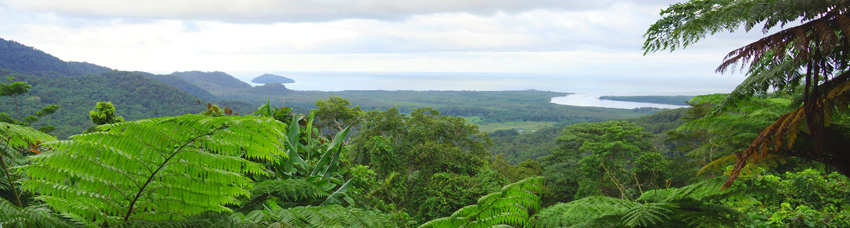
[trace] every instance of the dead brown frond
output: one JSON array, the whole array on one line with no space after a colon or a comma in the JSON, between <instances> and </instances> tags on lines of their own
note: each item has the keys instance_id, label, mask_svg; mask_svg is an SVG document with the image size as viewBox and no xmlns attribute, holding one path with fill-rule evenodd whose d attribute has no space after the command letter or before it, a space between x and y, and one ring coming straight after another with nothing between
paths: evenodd
<instances>
[{"instance_id":1,"label":"dead brown frond","mask_svg":"<svg viewBox=\"0 0 850 228\"><path fill-rule=\"evenodd\" d=\"M850 16L844 13L831 16L828 15L814 20L809 21L801 25L785 29L742 47L732 51L725 56L723 62L715 71L723 73L733 66L740 62L743 69L749 63L751 67L758 60L772 54L771 61L777 63L783 61L784 56L790 52L796 52L797 58L804 61L818 56L814 54L815 50L830 50L848 41L846 36L839 36L836 32L843 34L850 34Z\"/></svg>"},{"instance_id":2,"label":"dead brown frond","mask_svg":"<svg viewBox=\"0 0 850 228\"><path fill-rule=\"evenodd\" d=\"M734 168L726 182L724 182L723 189L728 188L738 176L743 168L749 163L756 163L763 159L768 158L781 149L786 148L790 151L793 146L804 120L808 121L807 115L810 113L811 104L806 104L782 116L760 133L756 139L743 151L734 154L736 161ZM821 110L825 119L830 119L832 115L836 114L836 110L847 110L850 103L850 82L844 82L835 86L821 96L818 96L815 109ZM701 172L710 167L715 168L721 164L730 160L732 155L711 162L699 171ZM815 155L809 154L790 154L793 156L801 156L809 158L817 158L821 157L819 148L815 150L807 150L807 153L816 153ZM811 123L807 123L809 133L813 132ZM829 121L824 121L819 124L822 129ZM850 73L846 73L839 77L842 78L847 77ZM814 134L813 137L819 137Z\"/></svg>"}]
</instances>

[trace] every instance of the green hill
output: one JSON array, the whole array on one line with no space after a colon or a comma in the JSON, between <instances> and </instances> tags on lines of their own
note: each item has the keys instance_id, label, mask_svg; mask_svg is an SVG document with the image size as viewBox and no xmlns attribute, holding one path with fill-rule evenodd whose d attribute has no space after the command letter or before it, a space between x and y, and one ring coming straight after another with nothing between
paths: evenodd
<instances>
[{"instance_id":1,"label":"green hill","mask_svg":"<svg viewBox=\"0 0 850 228\"><path fill-rule=\"evenodd\" d=\"M649 115L643 116L636 118L626 120L644 128L644 131L649 132L655 134L660 134L667 131L676 129L680 126L686 122L681 118L687 115L687 108L678 108L676 109L670 109L659 112Z\"/></svg>"},{"instance_id":2,"label":"green hill","mask_svg":"<svg viewBox=\"0 0 850 228\"><path fill-rule=\"evenodd\" d=\"M257 86L249 89L248 92L252 94L259 95L264 95L279 96L291 94L292 90L287 89L285 86L280 83L268 83L266 84L261 86Z\"/></svg>"},{"instance_id":3,"label":"green hill","mask_svg":"<svg viewBox=\"0 0 850 228\"><path fill-rule=\"evenodd\" d=\"M262 84L273 83L279 83L283 84L292 83L296 82L293 79L282 76L271 74L263 74L263 75L256 77L251 80L252 83L258 83Z\"/></svg>"},{"instance_id":4,"label":"green hill","mask_svg":"<svg viewBox=\"0 0 850 228\"><path fill-rule=\"evenodd\" d=\"M244 89L251 88L251 85L223 72L210 72L191 71L187 72L175 72L171 74L179 77L186 81L195 85L214 94L218 91L224 89Z\"/></svg>"},{"instance_id":5,"label":"green hill","mask_svg":"<svg viewBox=\"0 0 850 228\"><path fill-rule=\"evenodd\" d=\"M219 99L216 96L201 88L187 81L180 77L173 75L157 75L145 72L134 72L146 76L158 81L176 88L181 90L203 101L215 101Z\"/></svg>"},{"instance_id":6,"label":"green hill","mask_svg":"<svg viewBox=\"0 0 850 228\"><path fill-rule=\"evenodd\" d=\"M117 109L116 114L124 117L125 120L136 120L146 118L165 116L171 116L202 112L205 108L205 104L198 104L195 97L175 88L135 72L113 71L100 74L74 77L52 78L18 74L8 70L0 70L0 77L14 76L16 81L25 81L32 85L31 91L20 98L22 115L29 115L49 104L57 104L62 107L55 113L47 116L35 123L34 127L46 125L52 125L56 127L54 134L61 138L80 133L93 123L89 120L88 114L98 101L111 101ZM0 112L14 113L14 104L10 97L0 97Z\"/></svg>"},{"instance_id":7,"label":"green hill","mask_svg":"<svg viewBox=\"0 0 850 228\"><path fill-rule=\"evenodd\" d=\"M31 75L46 77L80 76L84 75L97 74L111 71L111 69L93 64L82 62L66 62L56 57L39 50L32 47L26 46L17 42L0 38L0 67L13 71Z\"/></svg>"}]
</instances>

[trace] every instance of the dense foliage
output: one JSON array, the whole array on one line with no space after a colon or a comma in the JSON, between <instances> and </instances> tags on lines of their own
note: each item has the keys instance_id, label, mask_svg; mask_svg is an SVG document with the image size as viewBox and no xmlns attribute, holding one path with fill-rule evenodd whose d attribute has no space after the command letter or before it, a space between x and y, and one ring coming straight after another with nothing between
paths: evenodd
<instances>
[{"instance_id":1,"label":"dense foliage","mask_svg":"<svg viewBox=\"0 0 850 228\"><path fill-rule=\"evenodd\" d=\"M486 151L491 142L485 133L478 132L477 126L466 122L463 118L442 115L436 110L428 108L414 110L410 115L401 113L395 108L384 111L370 111L364 114L363 123L352 150L352 160L359 164L371 166L376 172L378 180L391 181L393 189L386 189L376 197L385 201L393 202L419 219L426 220L449 215L453 211L471 203L477 198L497 189L507 181L495 171L488 171L489 163L489 155Z\"/></svg>"},{"instance_id":2,"label":"dense foliage","mask_svg":"<svg viewBox=\"0 0 850 228\"><path fill-rule=\"evenodd\" d=\"M221 72L179 72L169 75L108 71L92 65L67 63L39 51L2 39L0 50L21 55L19 59L0 57L1 76L15 77L1 86L5 113L0 113L0 227L549 227L847 227L850 220L850 181L846 176L850 124L847 61L848 1L697 0L671 5L647 33L646 52L682 48L712 33L762 25L767 29L799 21L800 25L789 28L732 52L718 70L723 71L736 63L749 63L748 79L731 94L701 95L687 101L691 108L670 110L640 109L631 110L562 106L549 103L549 98L567 94L538 91L477 92L471 91L345 91L333 93L289 90L279 82L253 87ZM555 121L563 126L524 134L514 129L483 133L473 121L489 124L510 121ZM55 123L60 137L77 134L63 141L31 127ZM82 134L66 130L94 123L96 127ZM609 121L629 117L628 121Z\"/></svg>"},{"instance_id":3,"label":"dense foliage","mask_svg":"<svg viewBox=\"0 0 850 228\"><path fill-rule=\"evenodd\" d=\"M550 150L556 146L555 140L561 133L564 127L551 127L538 130L532 133L521 134L512 129L508 130L499 130L488 134L493 141L493 145L489 150L492 155L502 155L508 164L515 165L528 159L534 159L551 154Z\"/></svg>"},{"instance_id":4,"label":"dense foliage","mask_svg":"<svg viewBox=\"0 0 850 228\"><path fill-rule=\"evenodd\" d=\"M711 34L723 31L734 31L742 27L748 31L760 25L764 34L774 27L781 30L740 48L731 51L717 69L718 73L732 70L740 63L742 68L749 67L746 78L718 107L712 114L721 114L755 95L764 94L772 90L800 94L800 99L761 132L745 150L736 153L736 166L725 185L729 187L747 164L756 162L775 155L791 155L830 164L846 175L850 172L850 166L846 162L849 158L850 139L845 133L847 128L831 126L832 121L846 115L850 98L850 63L847 54L850 47L847 33L850 29L850 2L825 0L800 1L790 0L758 0L750 1L728 0L695 0L687 2L674 4L661 12L662 17L648 29L643 49L648 53L668 49L673 50L686 47ZM803 135L811 138L811 145L796 147L797 137ZM800 24L786 29L789 24Z\"/></svg>"},{"instance_id":5,"label":"dense foliage","mask_svg":"<svg viewBox=\"0 0 850 228\"><path fill-rule=\"evenodd\" d=\"M180 115L190 113L200 113L205 105L199 104L197 99L179 90L136 73L117 71L111 71L103 74L73 77L49 78L17 74L9 71L0 70L0 77L16 74L16 81L28 82L32 87L29 92L17 98L20 104L20 112L24 114L36 113L47 105L55 104L63 107L57 109L54 114L45 116L32 125L36 127L51 125L56 127L54 134L61 138L80 133L92 125L88 113L97 102L108 101L114 104L117 114L129 120L136 120L145 118ZM0 106L3 110L14 110L15 106L8 106L15 103L11 98L2 97L0 101L5 105Z\"/></svg>"},{"instance_id":6,"label":"dense foliage","mask_svg":"<svg viewBox=\"0 0 850 228\"><path fill-rule=\"evenodd\" d=\"M218 98L206 90L195 85L187 81L180 77L173 75L157 75L144 72L135 72L151 78L158 81L176 88L185 92L203 101L217 101Z\"/></svg>"}]
</instances>

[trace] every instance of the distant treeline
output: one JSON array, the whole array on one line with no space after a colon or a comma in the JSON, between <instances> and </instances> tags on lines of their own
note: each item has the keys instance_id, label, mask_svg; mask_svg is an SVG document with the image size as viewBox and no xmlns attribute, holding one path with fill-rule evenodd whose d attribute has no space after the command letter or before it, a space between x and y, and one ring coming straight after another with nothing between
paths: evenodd
<instances>
[{"instance_id":1,"label":"distant treeline","mask_svg":"<svg viewBox=\"0 0 850 228\"><path fill-rule=\"evenodd\" d=\"M686 102L693 98L693 96L681 95L675 96L602 96L598 99L635 102L655 103L660 104L683 105L687 105Z\"/></svg>"}]
</instances>

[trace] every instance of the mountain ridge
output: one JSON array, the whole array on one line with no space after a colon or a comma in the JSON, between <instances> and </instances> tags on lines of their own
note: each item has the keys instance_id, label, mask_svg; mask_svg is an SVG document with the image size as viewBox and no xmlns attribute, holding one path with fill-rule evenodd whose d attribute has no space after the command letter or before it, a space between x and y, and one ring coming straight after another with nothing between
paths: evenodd
<instances>
[{"instance_id":1,"label":"mountain ridge","mask_svg":"<svg viewBox=\"0 0 850 228\"><path fill-rule=\"evenodd\" d=\"M30 47L15 41L0 38L0 66L8 70L20 73L44 77L61 77L80 76L103 73L113 69L85 62L67 62L33 47Z\"/></svg>"}]
</instances>

